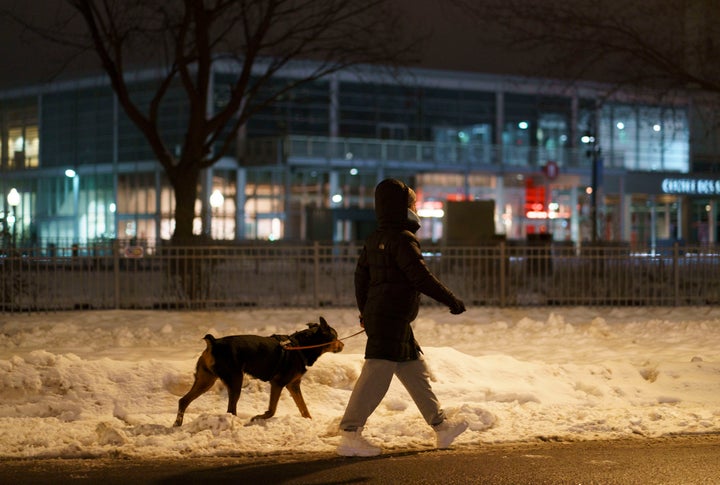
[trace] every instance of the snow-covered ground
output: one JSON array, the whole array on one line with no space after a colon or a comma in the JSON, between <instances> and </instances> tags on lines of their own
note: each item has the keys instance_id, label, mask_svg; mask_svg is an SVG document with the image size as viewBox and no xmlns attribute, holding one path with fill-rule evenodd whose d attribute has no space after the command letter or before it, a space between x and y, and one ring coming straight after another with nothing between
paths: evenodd
<instances>
[{"instance_id":1,"label":"snow-covered ground","mask_svg":"<svg viewBox=\"0 0 720 485\"><path fill-rule=\"evenodd\" d=\"M204 347L203 335L293 333L323 315L343 338L359 330L355 309L296 309L219 312L99 311L0 316L0 457L67 457L114 456L171 457L333 451L338 441L337 426L363 361L365 334L348 339L343 353L322 355L303 380L303 393L313 419L302 419L287 391L283 392L276 416L268 421L251 423L249 418L266 410L269 384L247 378L236 417L226 414L226 393L220 384L189 405L182 428L172 427L179 399L191 386L195 361ZM471 425L457 440L457 447L477 447L489 443L543 439L592 440L674 434L720 432L720 308L534 308L512 309L474 308L457 317L440 308L423 307L414 329L435 377L434 388L449 415L462 415ZM395 380L387 396L368 423L365 435L389 450L422 450L433 446L433 434L402 387Z\"/></svg>"}]
</instances>

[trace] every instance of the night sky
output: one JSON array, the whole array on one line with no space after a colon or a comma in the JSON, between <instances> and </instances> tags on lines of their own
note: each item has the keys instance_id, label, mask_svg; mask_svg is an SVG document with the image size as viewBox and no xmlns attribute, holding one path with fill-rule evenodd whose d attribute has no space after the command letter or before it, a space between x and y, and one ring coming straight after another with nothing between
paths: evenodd
<instances>
[{"instance_id":1,"label":"night sky","mask_svg":"<svg viewBox=\"0 0 720 485\"><path fill-rule=\"evenodd\" d=\"M431 0L395 0L405 13L408 36L415 34L431 37L418 46L417 57L422 67L516 74L533 74L521 72L528 64L517 61L519 53L509 55L496 47L491 47L481 38L488 33L479 29L471 19L451 7L448 2ZM74 51L38 38L35 34L28 32L4 18L0 18L0 89L18 88L27 85L72 78L85 74L102 74L94 51L78 56L72 56ZM0 9L10 8L36 23L46 24L53 18L58 17L58 6L62 6L62 0L0 0Z\"/></svg>"}]
</instances>

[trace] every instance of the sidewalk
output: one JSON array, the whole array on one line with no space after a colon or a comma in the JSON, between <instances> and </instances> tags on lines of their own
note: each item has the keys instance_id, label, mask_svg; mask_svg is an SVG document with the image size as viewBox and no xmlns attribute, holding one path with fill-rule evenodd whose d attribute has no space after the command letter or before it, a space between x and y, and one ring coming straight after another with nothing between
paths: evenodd
<instances>
[{"instance_id":1,"label":"sidewalk","mask_svg":"<svg viewBox=\"0 0 720 485\"><path fill-rule=\"evenodd\" d=\"M0 460L0 475L3 483L24 484L92 483L134 485L155 483L162 484L204 483L291 484L383 483L402 484L561 484L568 483L637 484L717 484L720 476L720 435L696 435L653 439L640 437L632 440L567 442L546 442L488 445L481 448L460 447L454 450L402 453L389 453L373 458L344 458L326 454L287 454L200 459L149 461L131 458L20 460Z\"/></svg>"}]
</instances>

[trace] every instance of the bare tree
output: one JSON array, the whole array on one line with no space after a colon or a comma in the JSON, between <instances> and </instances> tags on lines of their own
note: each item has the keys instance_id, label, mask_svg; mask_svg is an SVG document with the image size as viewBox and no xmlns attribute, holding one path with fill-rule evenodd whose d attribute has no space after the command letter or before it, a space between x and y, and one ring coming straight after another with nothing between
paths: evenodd
<instances>
[{"instance_id":1,"label":"bare tree","mask_svg":"<svg viewBox=\"0 0 720 485\"><path fill-rule=\"evenodd\" d=\"M644 0L640 2L583 0L454 0L455 5L475 18L479 24L489 27L478 32L492 32L494 36L483 40L493 44L527 51L535 61L527 65L538 74L562 77L573 80L581 79L612 82L626 86L642 86L668 90L687 89L720 95L720 11L713 0Z\"/></svg>"},{"instance_id":2,"label":"bare tree","mask_svg":"<svg viewBox=\"0 0 720 485\"><path fill-rule=\"evenodd\" d=\"M16 21L48 40L77 48L79 52L90 49L97 54L124 111L146 138L155 156L164 169L174 190L176 200L174 241L186 242L192 239L192 227L200 173L228 153L240 127L256 113L299 85L355 65L367 63L398 65L411 50L412 41L404 42L400 39L399 16L389 0L66 0L52 26L41 27L26 18L15 16ZM159 125L160 114L172 90L180 86L188 105L187 125L181 150L177 153ZM210 111L207 104L211 98L213 64L219 60L235 63L237 75L228 90L224 104ZM140 67L159 68L154 94L144 102L134 95L129 74ZM293 60L313 60L311 69L301 77L283 84L269 82Z\"/></svg>"}]
</instances>

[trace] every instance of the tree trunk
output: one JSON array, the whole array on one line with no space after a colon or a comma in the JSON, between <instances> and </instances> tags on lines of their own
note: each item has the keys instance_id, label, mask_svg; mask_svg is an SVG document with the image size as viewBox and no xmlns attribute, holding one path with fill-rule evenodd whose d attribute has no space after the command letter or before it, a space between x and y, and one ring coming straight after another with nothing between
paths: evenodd
<instances>
[{"instance_id":1,"label":"tree trunk","mask_svg":"<svg viewBox=\"0 0 720 485\"><path fill-rule=\"evenodd\" d=\"M195 216L195 206L198 193L199 171L194 164L183 165L181 160L182 170L176 170L171 178L171 182L175 193L175 229L173 234L171 247L166 248L166 258L169 280L182 287L187 308L196 308L203 306L208 288L208 279L209 271L205 263L194 258L194 245L201 242L201 238L193 235L193 224Z\"/></svg>"},{"instance_id":2,"label":"tree trunk","mask_svg":"<svg viewBox=\"0 0 720 485\"><path fill-rule=\"evenodd\" d=\"M196 167L190 167L185 170L176 174L171 180L175 194L175 229L173 235L173 242L177 244L190 244L193 240L193 225L195 214L195 207L198 191L199 172Z\"/></svg>"}]
</instances>

